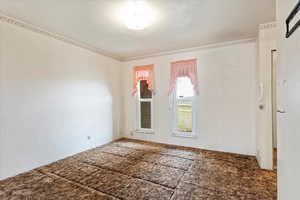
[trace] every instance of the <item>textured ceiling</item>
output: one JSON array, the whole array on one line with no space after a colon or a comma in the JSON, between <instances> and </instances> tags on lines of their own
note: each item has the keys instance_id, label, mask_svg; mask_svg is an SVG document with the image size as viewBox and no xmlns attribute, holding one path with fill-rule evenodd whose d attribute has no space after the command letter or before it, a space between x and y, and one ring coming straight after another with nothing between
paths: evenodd
<instances>
[{"instance_id":1,"label":"textured ceiling","mask_svg":"<svg viewBox=\"0 0 300 200\"><path fill-rule=\"evenodd\" d=\"M126 0L0 0L0 10L8 15L40 27L46 30L63 35L96 48L101 52L112 55L116 57L127 59L134 57L186 48L190 48L209 44L255 37L257 34L258 24L263 23L270 22L275 20L275 0L148 0L148 2L156 12L156 20L152 25L141 31L136 31L130 30L124 25L123 25L119 16L120 8L125 5Z\"/></svg>"}]
</instances>

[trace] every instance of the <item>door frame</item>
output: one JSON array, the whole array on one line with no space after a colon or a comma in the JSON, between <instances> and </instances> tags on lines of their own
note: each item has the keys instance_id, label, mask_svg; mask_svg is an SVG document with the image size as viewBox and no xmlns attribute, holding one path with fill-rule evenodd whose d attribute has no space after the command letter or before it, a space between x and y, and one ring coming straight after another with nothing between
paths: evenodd
<instances>
[{"instance_id":1,"label":"door frame","mask_svg":"<svg viewBox=\"0 0 300 200\"><path fill-rule=\"evenodd\" d=\"M277 57L277 51L278 50L274 49L272 50L271 51L271 90L272 94L271 95L272 113L272 162L273 170L275 166L276 166L274 162L274 156L275 158L274 152L275 142L276 144L276 149L277 147L277 125L278 127L277 118L277 114L278 110L277 105L277 91L278 87L277 86L278 80L277 71L278 73L277 64L278 62L274 60L275 56ZM275 140L275 136L276 138L276 143Z\"/></svg>"}]
</instances>

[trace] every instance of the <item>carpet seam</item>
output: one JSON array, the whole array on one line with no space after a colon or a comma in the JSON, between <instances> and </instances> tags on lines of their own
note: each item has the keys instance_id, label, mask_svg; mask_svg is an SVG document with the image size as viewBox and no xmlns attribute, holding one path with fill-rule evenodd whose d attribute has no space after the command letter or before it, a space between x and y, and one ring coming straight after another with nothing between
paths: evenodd
<instances>
[{"instance_id":1,"label":"carpet seam","mask_svg":"<svg viewBox=\"0 0 300 200\"><path fill-rule=\"evenodd\" d=\"M160 147L164 148L168 148L172 149L172 148L176 149L181 148L183 148L187 149L183 151L201 151L214 152L218 152L233 155L243 156L250 157L254 158L257 162L255 155L249 155L241 154L237 153L213 150L200 148L194 147L184 146L180 145L170 144L156 142L144 140L138 139L136 139L125 137L121 138L120 137L119 141L133 141L136 143L140 144L144 143L149 144L162 146ZM130 146L129 148L131 148ZM183 149L179 149L181 150Z\"/></svg>"},{"instance_id":2,"label":"carpet seam","mask_svg":"<svg viewBox=\"0 0 300 200\"><path fill-rule=\"evenodd\" d=\"M175 151L167 146L159 145L150 145L155 143L151 142L145 143L140 143L140 147L136 141L136 146L126 143L126 139L120 138L123 143L119 143L115 140L106 145L113 148L103 148L106 144L92 149L97 149L78 156L74 155L72 160L61 159L62 163L49 168L45 166L32 170L36 172L27 176L22 176L12 181L13 185L5 191L9 192L8 197L18 197L19 194L26 195L28 199L35 198L30 194L23 193L23 189L32 189L39 198L39 192L46 192L48 186L42 184L40 187L39 177L50 177L49 183L52 183L51 187L57 188L57 192L64 191L68 192L77 191L81 198L85 199L88 197L97 199L108 198L112 198L118 200L124 200L128 198L135 199L140 199L143 197L152 197L156 200L163 198L167 200L184 199L188 197L200 197L211 199L218 199L223 197L240 199L270 199L276 196L275 189L276 182L274 182L277 176L272 173L260 173L262 170L257 167L257 161L251 158L226 155L226 152L220 152L224 154L212 154L200 151L194 152L179 148ZM156 190L159 194L147 195L147 191L152 193ZM210 170L211 167L221 173L220 174ZM19 188L14 188L14 185L21 185L23 186ZM23 180L28 182L28 186L23 184ZM108 184L109 187L102 187L103 184ZM198 170L198 167L205 169L204 171ZM199 174L207 174L204 178ZM241 170L246 171L242 173L237 173ZM116 187L111 189L112 184ZM101 178L103 173L104 181ZM31 180L32 175L35 179ZM205 171L211 171L211 174ZM136 194L137 190L141 192ZM213 161L212 165L208 164Z\"/></svg>"},{"instance_id":3,"label":"carpet seam","mask_svg":"<svg viewBox=\"0 0 300 200\"><path fill-rule=\"evenodd\" d=\"M94 191L92 192L98 193L102 195L106 195L120 200L123 200L123 198L117 197L113 195L106 193L90 187L69 179L56 174L51 172L46 172L39 170L35 170L38 171L40 173L41 173L49 177L55 177L63 180L74 184L75 185L87 190ZM94 173L90 174L91 175L97 172L92 172Z\"/></svg>"},{"instance_id":4,"label":"carpet seam","mask_svg":"<svg viewBox=\"0 0 300 200\"><path fill-rule=\"evenodd\" d=\"M215 189L210 189L212 188L202 186L199 184L187 181L181 181L184 183L196 186L200 188L202 188L206 190L208 190L214 192L218 192L225 193L229 195L235 195L236 191L233 193L231 193L227 191L222 191ZM245 193L243 194L254 194L256 193L252 193L247 192Z\"/></svg>"},{"instance_id":5,"label":"carpet seam","mask_svg":"<svg viewBox=\"0 0 300 200\"><path fill-rule=\"evenodd\" d=\"M191 167L193 165L191 164L188 170L184 171L183 175L181 176L175 189L174 190L174 191L169 200L171 200L173 197L175 193L178 188L178 186L179 186L181 182L185 182L183 181L182 180L184 176L188 171Z\"/></svg>"},{"instance_id":6,"label":"carpet seam","mask_svg":"<svg viewBox=\"0 0 300 200\"><path fill-rule=\"evenodd\" d=\"M177 169L184 171L188 171L187 170L180 168L172 166L161 164L145 160L137 158L132 158L133 160L137 160L146 162L159 165L172 168ZM123 155L108 152L100 151L103 153L109 154L124 158L131 158L128 156L121 156ZM190 161L195 161L193 160L188 160ZM185 159L187 160L189 159Z\"/></svg>"},{"instance_id":7,"label":"carpet seam","mask_svg":"<svg viewBox=\"0 0 300 200\"><path fill-rule=\"evenodd\" d=\"M167 154L156 152L161 155L165 155L178 158L184 159L192 161L196 160L198 159L190 159L185 157L169 154ZM137 149L130 147L122 146L118 146L118 147L132 149L138 151L145 151L141 149ZM151 150L150 151L151 153Z\"/></svg>"},{"instance_id":8,"label":"carpet seam","mask_svg":"<svg viewBox=\"0 0 300 200\"><path fill-rule=\"evenodd\" d=\"M129 175L126 174L117 170L112 169L103 167L89 163L85 162L82 162L85 164L101 169L107 170L112 172L121 174L132 178L140 180L153 184L160 186L166 188L164 189L174 190L174 188L171 188L167 186L159 184L160 183L156 183L152 181L143 179Z\"/></svg>"},{"instance_id":9,"label":"carpet seam","mask_svg":"<svg viewBox=\"0 0 300 200\"><path fill-rule=\"evenodd\" d=\"M191 161L195 161L200 160L202 159L191 159L184 157L170 154L166 154L158 152L157 152L158 154L163 155L179 158ZM132 149L138 151L143 151L145 150L137 149L132 147L120 146L117 144L115 145L122 148ZM224 161L229 163L236 164L232 161L226 160L227 159L217 158L213 158L220 161ZM111 154L116 155L120 157L128 157L130 156L125 156L118 154L102 151L100 152L102 152ZM248 167L252 169L256 169L258 168L252 167ZM172 168L180 169L182 170L184 169L173 167ZM234 154L232 153L227 153L230 154ZM257 163L257 160L254 161ZM140 160L137 158L136 158L136 159ZM165 166L167 165L162 165ZM162 148L164 148L163 146ZM216 152L218 152L217 150ZM222 151L221 153L223 153ZM237 155L239 155L238 153ZM170 165L169 167L171 167Z\"/></svg>"}]
</instances>

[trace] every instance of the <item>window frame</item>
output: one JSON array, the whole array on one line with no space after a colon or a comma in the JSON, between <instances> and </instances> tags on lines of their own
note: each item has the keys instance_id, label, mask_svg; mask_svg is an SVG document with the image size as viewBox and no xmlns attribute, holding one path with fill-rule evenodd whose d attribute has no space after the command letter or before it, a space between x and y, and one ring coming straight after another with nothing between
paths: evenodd
<instances>
[{"instance_id":1,"label":"window frame","mask_svg":"<svg viewBox=\"0 0 300 200\"><path fill-rule=\"evenodd\" d=\"M140 82L143 80L139 80L141 81L138 81L138 84L136 98L136 128L135 132L140 133L150 134L154 134L154 95L152 91L152 98L141 98L140 93ZM146 128L142 128L141 125L141 102L150 102L151 104L151 127L150 129Z\"/></svg>"},{"instance_id":2,"label":"window frame","mask_svg":"<svg viewBox=\"0 0 300 200\"><path fill-rule=\"evenodd\" d=\"M180 137L184 137L191 138L196 137L196 127L197 103L197 96L194 91L194 95L192 97L178 98L177 97L177 89L178 85L177 82L176 83L176 87L174 92L173 101L173 120L172 118L173 124L173 136ZM178 130L178 117L177 108L178 106L177 102L183 100L191 100L192 102L192 130L191 132L183 131ZM184 77L179 77L179 78L183 78ZM177 78L176 82L177 80L178 82L178 78ZM189 78L188 76L187 78Z\"/></svg>"}]
</instances>

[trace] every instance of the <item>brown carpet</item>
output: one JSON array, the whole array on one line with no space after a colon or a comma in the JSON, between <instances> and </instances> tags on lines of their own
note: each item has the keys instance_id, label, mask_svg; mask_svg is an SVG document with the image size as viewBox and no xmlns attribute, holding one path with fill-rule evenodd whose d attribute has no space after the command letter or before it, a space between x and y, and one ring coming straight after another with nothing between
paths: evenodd
<instances>
[{"instance_id":1,"label":"brown carpet","mask_svg":"<svg viewBox=\"0 0 300 200\"><path fill-rule=\"evenodd\" d=\"M17 176L0 182L0 200L7 200L40 200L44 199L55 200L90 200L105 200L120 199L137 200L142 199L165 200L268 200L276 200L276 172L260 170L254 157L188 148L124 139L102 147L96 148Z\"/></svg>"}]
</instances>

